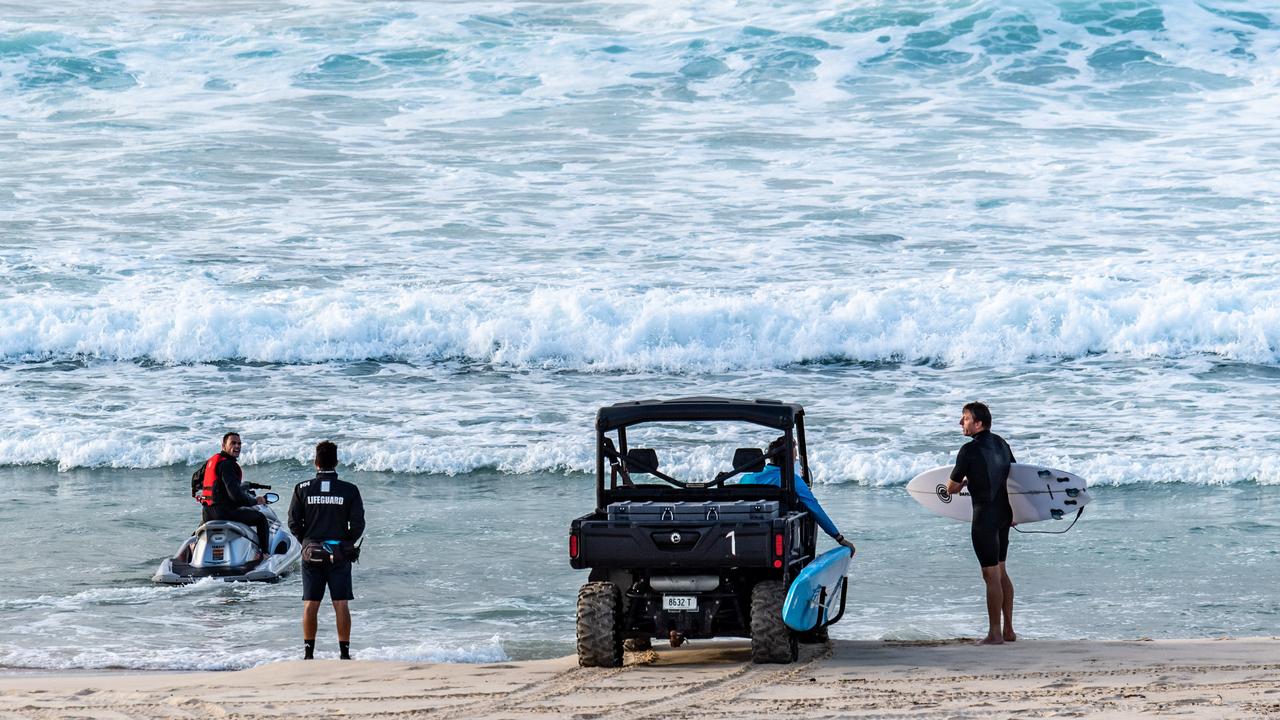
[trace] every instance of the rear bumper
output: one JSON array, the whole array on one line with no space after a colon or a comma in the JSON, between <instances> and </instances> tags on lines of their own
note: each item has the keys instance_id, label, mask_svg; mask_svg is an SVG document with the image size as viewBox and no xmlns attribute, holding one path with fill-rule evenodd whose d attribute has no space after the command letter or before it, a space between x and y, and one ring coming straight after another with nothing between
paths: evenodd
<instances>
[{"instance_id":1,"label":"rear bumper","mask_svg":"<svg viewBox=\"0 0 1280 720\"><path fill-rule=\"evenodd\" d=\"M708 592L686 593L660 593L649 589L645 591L632 590L625 593L626 600L623 621L623 636L668 639L672 632L691 639L722 637L750 637L749 585L744 593L727 586ZM663 594L695 596L699 605L696 611L663 611Z\"/></svg>"}]
</instances>

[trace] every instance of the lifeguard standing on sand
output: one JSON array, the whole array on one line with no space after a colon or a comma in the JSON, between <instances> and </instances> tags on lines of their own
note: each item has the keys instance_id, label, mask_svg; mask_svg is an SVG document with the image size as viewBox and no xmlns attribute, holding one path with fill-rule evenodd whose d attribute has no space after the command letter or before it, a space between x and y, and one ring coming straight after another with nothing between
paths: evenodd
<instances>
[{"instance_id":1,"label":"lifeguard standing on sand","mask_svg":"<svg viewBox=\"0 0 1280 720\"><path fill-rule=\"evenodd\" d=\"M357 485L339 479L336 469L338 463L337 446L329 441L321 441L315 448L316 477L296 485L289 509L289 528L303 544L302 560L304 659L313 659L318 622L319 607L327 588L334 608L341 659L351 659L350 648L351 619L349 601L354 598L352 579L352 562L360 557L357 543L365 529L364 505Z\"/></svg>"},{"instance_id":2,"label":"lifeguard standing on sand","mask_svg":"<svg viewBox=\"0 0 1280 720\"><path fill-rule=\"evenodd\" d=\"M1017 640L1013 625L1014 587L1006 571L1006 559L1013 516L1006 485L1011 465L1016 461L1007 442L990 431L991 415L987 406L980 402L970 402L963 407L960 423L964 435L972 439L959 450L947 489L950 494L958 494L963 487L968 486L973 508L971 535L974 549L980 564L985 585L989 627L988 634L979 644L1000 644Z\"/></svg>"}]
</instances>

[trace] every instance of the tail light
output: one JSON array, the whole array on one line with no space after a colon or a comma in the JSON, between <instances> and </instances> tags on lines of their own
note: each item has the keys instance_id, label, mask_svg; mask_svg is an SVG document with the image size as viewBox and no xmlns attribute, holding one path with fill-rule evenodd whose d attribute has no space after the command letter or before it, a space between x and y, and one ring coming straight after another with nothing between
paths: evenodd
<instances>
[{"instance_id":1,"label":"tail light","mask_svg":"<svg viewBox=\"0 0 1280 720\"><path fill-rule=\"evenodd\" d=\"M571 533L569 536L569 554L572 559L576 559L579 555L579 537L577 533Z\"/></svg>"},{"instance_id":2,"label":"tail light","mask_svg":"<svg viewBox=\"0 0 1280 720\"><path fill-rule=\"evenodd\" d=\"M773 563L773 568L781 568L783 564L782 559L781 559L784 553L784 537L782 533L776 533L774 539L774 553L776 557Z\"/></svg>"}]
</instances>

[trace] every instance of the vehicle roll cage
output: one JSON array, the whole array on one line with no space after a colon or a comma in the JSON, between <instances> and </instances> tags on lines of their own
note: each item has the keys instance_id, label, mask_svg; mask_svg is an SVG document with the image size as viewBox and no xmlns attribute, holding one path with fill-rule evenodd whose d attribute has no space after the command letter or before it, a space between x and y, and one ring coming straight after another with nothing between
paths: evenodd
<instances>
[{"instance_id":1,"label":"vehicle roll cage","mask_svg":"<svg viewBox=\"0 0 1280 720\"><path fill-rule=\"evenodd\" d=\"M632 470L650 474L677 488L692 490L722 488L727 480L769 459L791 456L793 448L799 448L801 477L809 482L810 474L807 459L803 420L804 410L800 405L767 400L743 400L708 397L696 397L662 401L654 400L620 403L600 409L597 415L596 438L597 510L604 509L609 491L617 488L619 478L623 487L636 487L630 475ZM658 422L743 422L780 430L785 438L785 445L771 452L750 457L707 482L690 482L680 480L660 471L643 453L628 453L627 427ZM790 501L795 501L794 462L779 462L782 496ZM609 464L609 481L606 489L605 464ZM611 432L617 435L617 443L607 435Z\"/></svg>"}]
</instances>

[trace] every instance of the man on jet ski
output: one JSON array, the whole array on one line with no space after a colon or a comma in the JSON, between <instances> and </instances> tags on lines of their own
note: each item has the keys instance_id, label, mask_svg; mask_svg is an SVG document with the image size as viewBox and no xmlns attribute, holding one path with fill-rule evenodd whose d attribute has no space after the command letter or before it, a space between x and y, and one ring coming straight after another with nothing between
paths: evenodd
<instances>
[{"instance_id":1,"label":"man on jet ski","mask_svg":"<svg viewBox=\"0 0 1280 720\"><path fill-rule=\"evenodd\" d=\"M256 498L241 485L243 474L238 462L242 446L241 436L233 431L223 435L221 452L208 459L198 474L200 482L195 494L196 498L202 505L202 522L217 520L237 522L256 527L260 559L270 553L268 537L269 525L267 516L251 507L266 503L266 497Z\"/></svg>"}]
</instances>

